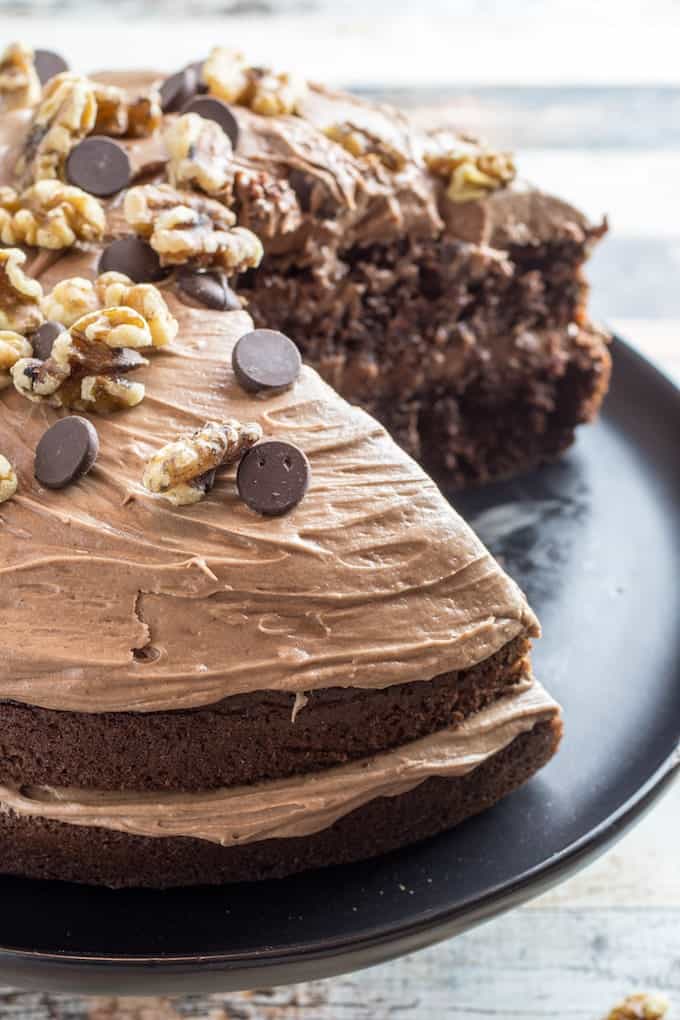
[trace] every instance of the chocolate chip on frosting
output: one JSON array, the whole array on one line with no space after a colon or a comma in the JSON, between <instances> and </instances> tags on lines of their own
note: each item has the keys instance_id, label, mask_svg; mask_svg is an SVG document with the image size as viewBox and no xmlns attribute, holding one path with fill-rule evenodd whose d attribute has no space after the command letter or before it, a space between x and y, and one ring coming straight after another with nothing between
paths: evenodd
<instances>
[{"instance_id":1,"label":"chocolate chip on frosting","mask_svg":"<svg viewBox=\"0 0 680 1020\"><path fill-rule=\"evenodd\" d=\"M181 296L208 308L219 311L238 310L242 307L237 296L229 286L225 274L216 271L201 272L188 269L182 269L177 272L176 279L176 284Z\"/></svg>"},{"instance_id":2,"label":"chocolate chip on frosting","mask_svg":"<svg viewBox=\"0 0 680 1020\"><path fill-rule=\"evenodd\" d=\"M58 336L66 330L65 326L58 322L53 320L48 320L27 338L31 344L33 349L33 356L41 361L46 361L51 355L54 342Z\"/></svg>"},{"instance_id":3,"label":"chocolate chip on frosting","mask_svg":"<svg viewBox=\"0 0 680 1020\"><path fill-rule=\"evenodd\" d=\"M68 182L97 197L108 197L128 186L131 176L131 167L129 158L124 148L116 142L105 136L92 136L83 140L72 149L66 161L65 170Z\"/></svg>"},{"instance_id":4,"label":"chocolate chip on frosting","mask_svg":"<svg viewBox=\"0 0 680 1020\"><path fill-rule=\"evenodd\" d=\"M194 65L189 65L165 79L160 87L161 105L163 113L176 113L196 96L199 90L199 78Z\"/></svg>"},{"instance_id":5,"label":"chocolate chip on frosting","mask_svg":"<svg viewBox=\"0 0 680 1020\"><path fill-rule=\"evenodd\" d=\"M58 421L44 433L37 447L35 461L35 477L43 486L53 489L61 489L87 474L95 464L99 449L99 441L97 431L87 419L77 416L69 416Z\"/></svg>"},{"instance_id":6,"label":"chocolate chip on frosting","mask_svg":"<svg viewBox=\"0 0 680 1020\"><path fill-rule=\"evenodd\" d=\"M166 271L161 265L159 257L150 245L142 239L135 236L129 236L115 240L104 249L99 262L98 271L101 274L111 271L120 272L136 283L151 282L158 281L166 275Z\"/></svg>"},{"instance_id":7,"label":"chocolate chip on frosting","mask_svg":"<svg viewBox=\"0 0 680 1020\"><path fill-rule=\"evenodd\" d=\"M232 365L237 379L242 387L250 392L279 391L292 385L298 378L302 364L298 347L286 336L280 332L268 329L257 329L243 335L236 344L232 353Z\"/></svg>"},{"instance_id":8,"label":"chocolate chip on frosting","mask_svg":"<svg viewBox=\"0 0 680 1020\"><path fill-rule=\"evenodd\" d=\"M311 470L306 456L300 449L290 443L272 440L257 444L246 453L240 462L237 474L237 486L242 500L253 510L265 516L279 516L291 510L302 500L308 489Z\"/></svg>"},{"instance_id":9,"label":"chocolate chip on frosting","mask_svg":"<svg viewBox=\"0 0 680 1020\"><path fill-rule=\"evenodd\" d=\"M69 70L67 62L58 54L52 51L43 49L36 49L34 52L34 66L40 80L41 85L45 85L48 81L56 75Z\"/></svg>"},{"instance_id":10,"label":"chocolate chip on frosting","mask_svg":"<svg viewBox=\"0 0 680 1020\"><path fill-rule=\"evenodd\" d=\"M195 113L204 118L216 122L230 139L233 148L236 149L238 140L239 132L238 124L228 105L221 100L211 96L198 96L187 103L181 110L182 114Z\"/></svg>"}]
</instances>

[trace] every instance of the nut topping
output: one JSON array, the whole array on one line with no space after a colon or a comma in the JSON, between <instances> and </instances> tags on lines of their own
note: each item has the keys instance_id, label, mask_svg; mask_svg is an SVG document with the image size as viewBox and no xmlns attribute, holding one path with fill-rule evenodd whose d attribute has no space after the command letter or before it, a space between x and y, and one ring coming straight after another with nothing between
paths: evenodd
<instances>
[{"instance_id":1,"label":"nut topping","mask_svg":"<svg viewBox=\"0 0 680 1020\"><path fill-rule=\"evenodd\" d=\"M16 173L22 186L27 187L37 181L62 177L64 164L72 148L93 129L96 119L97 107L94 85L84 77L65 71L51 79L44 88L40 102L35 112L22 153L16 165Z\"/></svg>"},{"instance_id":2,"label":"nut topping","mask_svg":"<svg viewBox=\"0 0 680 1020\"><path fill-rule=\"evenodd\" d=\"M144 487L151 492L159 494L177 506L188 505L199 501L205 495L206 486L201 484L202 477L216 468L235 462L262 437L261 427L255 423L242 424L234 419L221 422L207 422L203 427L168 444L154 454L147 463L142 480Z\"/></svg>"},{"instance_id":3,"label":"nut topping","mask_svg":"<svg viewBox=\"0 0 680 1020\"><path fill-rule=\"evenodd\" d=\"M0 330L0 372L8 372L20 358L32 357L33 352L32 346L26 338L16 332L7 330Z\"/></svg>"},{"instance_id":4,"label":"nut topping","mask_svg":"<svg viewBox=\"0 0 680 1020\"><path fill-rule=\"evenodd\" d=\"M122 273L111 271L100 276L96 283L97 293L103 307L124 305L139 313L145 320L148 325L154 347L162 347L172 342L178 334L178 321L172 316L160 291L152 284L136 284Z\"/></svg>"},{"instance_id":5,"label":"nut topping","mask_svg":"<svg viewBox=\"0 0 680 1020\"><path fill-rule=\"evenodd\" d=\"M54 250L70 247L77 241L90 242L100 240L106 227L106 219L100 203L93 197L80 189L55 180L41 180L18 195L11 187L0 188L0 238L5 245L26 244Z\"/></svg>"},{"instance_id":6,"label":"nut topping","mask_svg":"<svg viewBox=\"0 0 680 1020\"><path fill-rule=\"evenodd\" d=\"M390 141L349 122L344 122L327 126L323 131L327 137L339 144L352 155L358 158L364 158L380 161L389 171L400 172L406 164L407 158L405 154L397 149Z\"/></svg>"},{"instance_id":7,"label":"nut topping","mask_svg":"<svg viewBox=\"0 0 680 1020\"><path fill-rule=\"evenodd\" d=\"M0 454L0 505L9 499L16 493L18 485L17 477L13 467L6 457Z\"/></svg>"},{"instance_id":8,"label":"nut topping","mask_svg":"<svg viewBox=\"0 0 680 1020\"><path fill-rule=\"evenodd\" d=\"M448 179L447 195L452 202L463 202L481 198L490 192L508 184L517 176L512 154L493 151L476 142L460 138L445 133L433 137L434 148L423 156L430 171L436 175Z\"/></svg>"},{"instance_id":9,"label":"nut topping","mask_svg":"<svg viewBox=\"0 0 680 1020\"><path fill-rule=\"evenodd\" d=\"M170 124L165 133L165 144L170 157L167 167L170 184L174 187L197 187L209 194L217 194L230 182L233 151L230 139L215 121L203 118L196 113L186 113Z\"/></svg>"},{"instance_id":10,"label":"nut topping","mask_svg":"<svg viewBox=\"0 0 680 1020\"><path fill-rule=\"evenodd\" d=\"M0 59L0 112L31 107L39 101L41 94L41 83L34 65L34 55L31 49L19 43L13 43L7 47Z\"/></svg>"},{"instance_id":11,"label":"nut topping","mask_svg":"<svg viewBox=\"0 0 680 1020\"><path fill-rule=\"evenodd\" d=\"M166 186L147 185L131 189L126 196L124 209L127 220L136 231L147 237L152 248L158 253L162 265L180 265L189 262L202 267L220 266L230 273L237 273L258 266L263 256L263 249L258 237L245 228L233 227L234 215L217 201L194 195L176 192Z\"/></svg>"},{"instance_id":12,"label":"nut topping","mask_svg":"<svg viewBox=\"0 0 680 1020\"><path fill-rule=\"evenodd\" d=\"M268 69L256 68L248 65L242 53L221 47L215 47L203 67L203 77L211 93L226 102L246 106L263 116L274 116L298 113L299 106L307 91L305 79L289 73L278 73Z\"/></svg>"},{"instance_id":13,"label":"nut topping","mask_svg":"<svg viewBox=\"0 0 680 1020\"><path fill-rule=\"evenodd\" d=\"M0 329L10 330L23 334L29 333L40 325L44 319L40 306L42 291L40 283L25 275L22 267L26 261L25 253L15 248L0 249Z\"/></svg>"},{"instance_id":14,"label":"nut topping","mask_svg":"<svg viewBox=\"0 0 680 1020\"><path fill-rule=\"evenodd\" d=\"M150 136L160 125L162 120L159 92L154 88L146 94L131 99L122 88L93 82L97 106L96 121L94 127L95 133L117 137L132 137L137 138Z\"/></svg>"},{"instance_id":15,"label":"nut topping","mask_svg":"<svg viewBox=\"0 0 680 1020\"><path fill-rule=\"evenodd\" d=\"M71 326L79 319L87 313L95 311L99 306L98 296L91 281L81 277L71 277L58 282L54 287L42 300L42 310L46 319L62 323L67 328Z\"/></svg>"}]
</instances>

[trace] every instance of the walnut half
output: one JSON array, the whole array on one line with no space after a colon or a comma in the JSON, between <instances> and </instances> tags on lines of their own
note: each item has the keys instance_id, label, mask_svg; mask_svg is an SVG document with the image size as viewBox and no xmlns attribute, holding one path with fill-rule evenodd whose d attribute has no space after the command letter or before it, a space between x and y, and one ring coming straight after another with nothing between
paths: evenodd
<instances>
[{"instance_id":1,"label":"walnut half","mask_svg":"<svg viewBox=\"0 0 680 1020\"><path fill-rule=\"evenodd\" d=\"M42 288L39 282L27 276L23 270L27 254L16 248L0 249L0 329L10 330L24 335L33 331L44 321L40 305L42 297Z\"/></svg>"},{"instance_id":2,"label":"walnut half","mask_svg":"<svg viewBox=\"0 0 680 1020\"><path fill-rule=\"evenodd\" d=\"M6 457L0 454L0 504L10 499L16 493L18 485L17 477L13 467Z\"/></svg>"},{"instance_id":3,"label":"walnut half","mask_svg":"<svg viewBox=\"0 0 680 1020\"><path fill-rule=\"evenodd\" d=\"M72 148L93 130L96 121L97 107L94 84L86 78L69 72L63 72L53 77L46 85L30 126L24 147L15 168L21 187L27 187L40 180L62 177L65 162Z\"/></svg>"},{"instance_id":4,"label":"walnut half","mask_svg":"<svg viewBox=\"0 0 680 1020\"><path fill-rule=\"evenodd\" d=\"M76 187L65 184L58 180L47 179L39 181L19 195L10 188L0 188L0 238L5 245L25 244L53 250L71 247L76 241L91 242L100 240L105 232L106 220L102 206L97 199Z\"/></svg>"}]
</instances>

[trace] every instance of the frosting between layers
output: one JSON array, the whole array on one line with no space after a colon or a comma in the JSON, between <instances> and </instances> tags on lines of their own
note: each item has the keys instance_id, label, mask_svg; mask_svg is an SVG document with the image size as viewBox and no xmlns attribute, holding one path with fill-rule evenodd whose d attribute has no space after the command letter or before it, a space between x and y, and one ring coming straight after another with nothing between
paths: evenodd
<instances>
[{"instance_id":1,"label":"frosting between layers","mask_svg":"<svg viewBox=\"0 0 680 1020\"><path fill-rule=\"evenodd\" d=\"M455 778L467 774L538 723L552 719L559 713L559 707L539 684L527 682L524 689L493 704L462 723L373 758L314 773L243 787L233 787L201 794L136 794L43 787L21 790L0 786L0 808L21 815L85 827L96 827L146 837L192 837L227 846L271 839L306 836L326 829L342 817L374 799L407 793L432 776Z\"/></svg>"}]
</instances>

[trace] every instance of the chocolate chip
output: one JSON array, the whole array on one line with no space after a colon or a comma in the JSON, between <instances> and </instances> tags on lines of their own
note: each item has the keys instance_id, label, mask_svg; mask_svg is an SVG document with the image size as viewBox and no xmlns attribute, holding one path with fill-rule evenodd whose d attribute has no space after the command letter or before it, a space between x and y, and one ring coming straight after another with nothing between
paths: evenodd
<instances>
[{"instance_id":1,"label":"chocolate chip","mask_svg":"<svg viewBox=\"0 0 680 1020\"><path fill-rule=\"evenodd\" d=\"M189 269L180 269L176 275L176 283L181 294L203 306L216 310L224 311L229 310L238 310L242 307L237 296L228 284L225 275L216 271L199 272Z\"/></svg>"},{"instance_id":2,"label":"chocolate chip","mask_svg":"<svg viewBox=\"0 0 680 1020\"><path fill-rule=\"evenodd\" d=\"M198 96L185 105L181 110L182 114L193 112L205 118L216 122L228 136L234 149L236 149L239 131L236 119L227 104L213 96Z\"/></svg>"},{"instance_id":3,"label":"chocolate chip","mask_svg":"<svg viewBox=\"0 0 680 1020\"><path fill-rule=\"evenodd\" d=\"M71 184L93 195L100 197L108 197L128 186L131 176L131 167L129 158L124 148L116 142L104 136L91 136L78 143L71 151L65 163L66 177Z\"/></svg>"},{"instance_id":4,"label":"chocolate chip","mask_svg":"<svg viewBox=\"0 0 680 1020\"><path fill-rule=\"evenodd\" d=\"M146 241L131 235L115 240L105 248L99 261L98 269L99 273L115 271L125 274L136 283L159 281L166 275L166 271L161 265L157 254Z\"/></svg>"},{"instance_id":5,"label":"chocolate chip","mask_svg":"<svg viewBox=\"0 0 680 1020\"><path fill-rule=\"evenodd\" d=\"M97 431L87 419L77 416L70 416L60 420L44 433L38 444L35 459L35 477L43 486L53 489L61 489L87 474L95 464L99 449L99 443Z\"/></svg>"},{"instance_id":6,"label":"chocolate chip","mask_svg":"<svg viewBox=\"0 0 680 1020\"><path fill-rule=\"evenodd\" d=\"M268 516L276 516L286 513L299 503L307 491L309 484L311 469L305 454L294 445L279 441L265 441L254 446L242 458L237 473L237 485L240 496L249 507L259 513Z\"/></svg>"},{"instance_id":7,"label":"chocolate chip","mask_svg":"<svg viewBox=\"0 0 680 1020\"><path fill-rule=\"evenodd\" d=\"M69 69L66 61L58 54L52 51L37 48L34 52L34 65L40 81L43 86L53 77L57 74L67 71Z\"/></svg>"},{"instance_id":8,"label":"chocolate chip","mask_svg":"<svg viewBox=\"0 0 680 1020\"><path fill-rule=\"evenodd\" d=\"M27 337L33 348L33 356L42 361L47 360L51 355L53 343L57 337L67 328L59 322L48 320L41 325L36 331L31 334Z\"/></svg>"},{"instance_id":9,"label":"chocolate chip","mask_svg":"<svg viewBox=\"0 0 680 1020\"><path fill-rule=\"evenodd\" d=\"M178 112L185 105L196 96L199 90L199 77L195 65L190 65L165 79L160 88L161 106L164 113L171 113Z\"/></svg>"},{"instance_id":10,"label":"chocolate chip","mask_svg":"<svg viewBox=\"0 0 680 1020\"><path fill-rule=\"evenodd\" d=\"M298 377L301 369L301 358L298 348L288 337L278 331L267 329L257 329L243 335L234 347L232 354L232 364L236 377L243 388L250 392L269 391L277 391L292 385Z\"/></svg>"}]
</instances>

